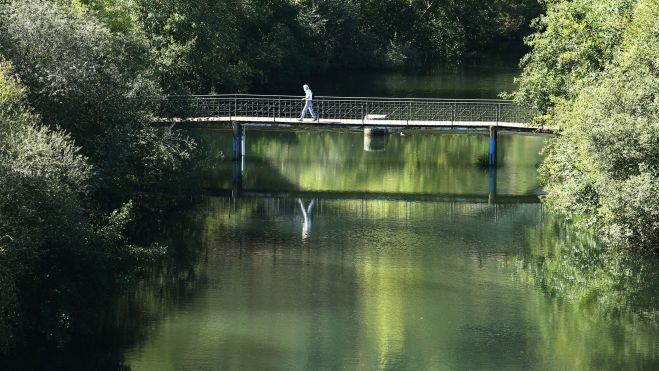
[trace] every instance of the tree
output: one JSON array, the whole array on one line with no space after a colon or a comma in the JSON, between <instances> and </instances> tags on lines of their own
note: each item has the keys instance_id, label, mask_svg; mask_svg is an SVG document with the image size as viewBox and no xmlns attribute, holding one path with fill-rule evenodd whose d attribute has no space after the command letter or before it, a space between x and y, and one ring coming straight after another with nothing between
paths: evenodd
<instances>
[{"instance_id":1,"label":"tree","mask_svg":"<svg viewBox=\"0 0 659 371\"><path fill-rule=\"evenodd\" d=\"M304 35L297 19L297 8L287 0L209 1L173 1L135 0L134 14L138 24L151 46L155 69L166 92L180 92L207 93L211 91L241 91L260 84L272 83L277 76L288 77L294 73L303 72L308 61L303 46Z\"/></svg>"},{"instance_id":2,"label":"tree","mask_svg":"<svg viewBox=\"0 0 659 371\"><path fill-rule=\"evenodd\" d=\"M541 170L546 185L547 199L557 210L576 219L581 226L596 229L609 244L655 254L659 245L659 120L659 0L610 0L597 3L587 0L552 3L541 31L532 37L534 50L525 59L527 65L520 81L518 99L531 103L542 109L549 123L562 128L562 132L548 147L546 160Z\"/></svg>"},{"instance_id":3,"label":"tree","mask_svg":"<svg viewBox=\"0 0 659 371\"><path fill-rule=\"evenodd\" d=\"M0 5L0 60L6 58L16 65L0 62L0 287L3 291L0 302L0 352L30 337L51 345L67 343L74 336L92 335L97 310L108 303L109 293L121 287L118 282L127 282L142 265L164 252L160 246L142 247L131 244L122 231L130 219L132 205L123 193L119 209L107 213L108 208L98 196L101 190L115 192L124 184L147 184L179 166L191 153L193 144L175 131L155 129L149 124L150 100L134 98L142 92L150 93L158 91L141 64L145 60L139 43L122 40L89 15L53 2L41 1L5 2ZM104 292L100 298L95 293Z\"/></svg>"},{"instance_id":4,"label":"tree","mask_svg":"<svg viewBox=\"0 0 659 371\"><path fill-rule=\"evenodd\" d=\"M513 95L518 102L532 106L546 115L551 115L553 107L561 101L573 99L584 86L595 81L613 59L614 53L621 41L622 35L628 24L636 0L590 0L562 1L547 1L546 13L534 21L534 26L537 31L525 40L532 49L521 61L522 71L521 75L516 81L520 87Z\"/></svg>"},{"instance_id":5,"label":"tree","mask_svg":"<svg viewBox=\"0 0 659 371\"><path fill-rule=\"evenodd\" d=\"M51 1L41 0L11 1L3 5L0 17L0 52L12 62L17 73L28 88L28 99L48 127L64 129L103 174L102 181L108 185L119 185L126 182L133 183L134 175L141 174L143 183L161 175L164 169L175 169L191 155L192 143L176 132L166 131L157 133L149 122L152 101L148 98L159 93L159 88L149 74L147 48L136 39L124 34L115 34L90 15Z\"/></svg>"}]
</instances>

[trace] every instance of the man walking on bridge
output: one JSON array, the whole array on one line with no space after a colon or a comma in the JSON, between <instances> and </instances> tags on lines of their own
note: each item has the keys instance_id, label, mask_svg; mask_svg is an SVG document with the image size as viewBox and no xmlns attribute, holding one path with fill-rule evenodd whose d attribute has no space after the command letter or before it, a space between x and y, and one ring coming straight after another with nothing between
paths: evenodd
<instances>
[{"instance_id":1,"label":"man walking on bridge","mask_svg":"<svg viewBox=\"0 0 659 371\"><path fill-rule=\"evenodd\" d=\"M312 102L313 98L313 94L311 90L308 85L304 84L303 88L305 92L305 98L302 99L305 101L305 105L301 113L301 115L298 121L302 121L306 115L307 109L315 122L318 119L316 114L314 110L313 109L313 104Z\"/></svg>"}]
</instances>

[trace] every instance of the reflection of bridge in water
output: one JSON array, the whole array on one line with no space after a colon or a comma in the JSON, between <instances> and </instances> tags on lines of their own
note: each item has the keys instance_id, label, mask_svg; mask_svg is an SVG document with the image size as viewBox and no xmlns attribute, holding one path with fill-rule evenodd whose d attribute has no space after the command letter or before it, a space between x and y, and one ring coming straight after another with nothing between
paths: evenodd
<instances>
[{"instance_id":1,"label":"reflection of bridge in water","mask_svg":"<svg viewBox=\"0 0 659 371\"><path fill-rule=\"evenodd\" d=\"M540 196L535 194L523 195L499 195L494 192L481 194L450 194L375 192L335 191L326 191L274 190L243 189L235 188L231 189L205 188L204 193L210 196L220 196L240 198L265 198L298 199L308 200L315 199L338 200L371 200L394 201L425 202L483 203L492 205L497 204L540 204Z\"/></svg>"},{"instance_id":2,"label":"reflection of bridge in water","mask_svg":"<svg viewBox=\"0 0 659 371\"><path fill-rule=\"evenodd\" d=\"M487 193L425 193L374 191L342 191L324 190L320 191L308 190L283 190L261 189L248 189L244 187L244 181L245 157L233 164L232 189L205 188L204 192L210 195L252 198L269 198L319 199L380 200L446 202L462 202L496 204L523 203L540 203L539 194L525 194L519 195L501 194L497 193L497 171L495 167L487 168L488 186Z\"/></svg>"},{"instance_id":3,"label":"reflection of bridge in water","mask_svg":"<svg viewBox=\"0 0 659 371\"><path fill-rule=\"evenodd\" d=\"M205 195L223 204L230 214L236 216L243 215L252 216L257 215L267 219L280 221L293 219L300 223L303 240L313 235L312 224L323 223L324 219L338 216L346 220L406 220L413 225L416 218L433 218L438 224L451 223L471 223L472 218L484 218L494 223L490 228L500 224L512 228L520 223L531 221L540 222L544 219L544 209L538 195L499 195L493 198L486 194L431 194L360 192L319 191L283 191L265 190L205 189Z\"/></svg>"},{"instance_id":4,"label":"reflection of bridge in water","mask_svg":"<svg viewBox=\"0 0 659 371\"><path fill-rule=\"evenodd\" d=\"M505 100L427 99L405 98L341 97L316 97L313 102L318 115L316 122L310 119L300 122L299 118L303 105L301 98L296 96L246 95L233 94L209 96L173 96L160 98L159 123L205 123L215 126L230 126L233 130L233 153L235 160L245 156L245 128L249 126L288 128L294 127L307 128L362 128L371 135L384 134L392 130L413 129L466 130L484 130L489 133L488 152L488 165L494 166L496 162L497 132L503 130L522 132L536 132L551 133L555 129L528 126L535 114L531 108L518 105L511 101Z\"/></svg>"},{"instance_id":5,"label":"reflection of bridge in water","mask_svg":"<svg viewBox=\"0 0 659 371\"><path fill-rule=\"evenodd\" d=\"M302 216L302 240L310 237L315 210L320 207L322 216L323 203L338 202L358 203L362 205L361 213L369 209L369 204L378 203L404 203L407 210L408 205L426 203L451 205L447 212L453 220L457 210L470 210L477 213L493 213L494 221L498 221L499 209L508 205L537 205L538 215L542 220L543 209L539 194L498 194L496 187L496 177L497 171L494 166L487 169L488 183L488 193L430 193L361 191L307 190L272 189L245 188L243 182L245 159L244 156L240 162L234 162L233 169L232 188L215 188L209 187L203 188L203 193L207 196L228 198L233 200L234 208L238 199L253 200L259 202L276 200L276 207L277 213L281 213L280 204L290 204L282 210L293 213L295 209L300 209ZM289 207L293 200L296 207Z\"/></svg>"}]
</instances>

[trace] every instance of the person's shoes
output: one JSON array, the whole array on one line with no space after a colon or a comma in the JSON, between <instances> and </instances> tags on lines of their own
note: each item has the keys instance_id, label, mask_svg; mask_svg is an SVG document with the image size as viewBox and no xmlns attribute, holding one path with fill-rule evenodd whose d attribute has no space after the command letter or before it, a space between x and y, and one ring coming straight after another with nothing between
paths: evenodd
<instances>
[{"instance_id":1,"label":"person's shoes","mask_svg":"<svg viewBox=\"0 0 659 371\"><path fill-rule=\"evenodd\" d=\"M298 118L298 119L296 120L300 122L304 120L302 118Z\"/></svg>"}]
</instances>

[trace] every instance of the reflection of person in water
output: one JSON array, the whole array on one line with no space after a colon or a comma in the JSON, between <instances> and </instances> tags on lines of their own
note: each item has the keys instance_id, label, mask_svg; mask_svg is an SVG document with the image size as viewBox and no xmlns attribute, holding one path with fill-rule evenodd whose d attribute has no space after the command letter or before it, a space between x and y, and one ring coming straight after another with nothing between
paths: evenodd
<instances>
[{"instance_id":1,"label":"reflection of person in water","mask_svg":"<svg viewBox=\"0 0 659 371\"><path fill-rule=\"evenodd\" d=\"M304 218L302 229L302 240L306 239L310 234L312 222L312 212L315 205L315 199L312 199L306 209L302 200L298 198L298 202Z\"/></svg>"}]
</instances>

